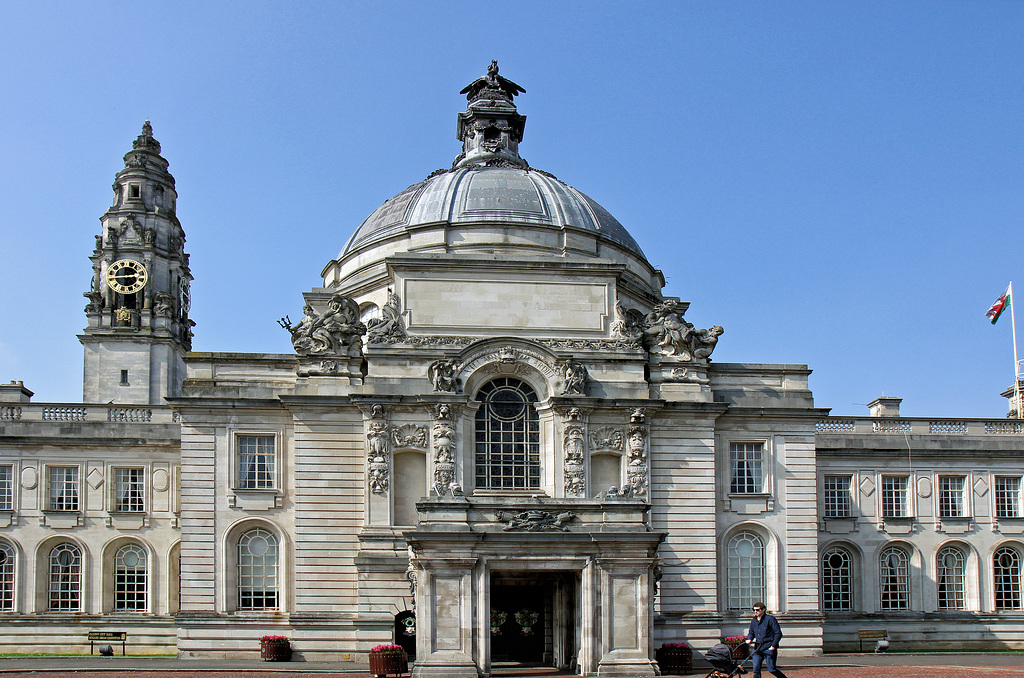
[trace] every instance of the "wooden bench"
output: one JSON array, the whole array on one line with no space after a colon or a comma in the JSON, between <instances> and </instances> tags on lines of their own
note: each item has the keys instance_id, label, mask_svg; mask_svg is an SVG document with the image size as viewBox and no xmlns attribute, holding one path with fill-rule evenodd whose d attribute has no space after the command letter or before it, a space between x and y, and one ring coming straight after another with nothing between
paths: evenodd
<instances>
[{"instance_id":1,"label":"wooden bench","mask_svg":"<svg viewBox=\"0 0 1024 678\"><path fill-rule=\"evenodd\" d=\"M122 656L125 656L127 632L99 631L92 631L88 633L88 639L90 643L90 655L94 654L95 642L122 642Z\"/></svg>"},{"instance_id":2,"label":"wooden bench","mask_svg":"<svg viewBox=\"0 0 1024 678\"><path fill-rule=\"evenodd\" d=\"M863 652L863 644L865 640L876 640L887 639L887 629L862 629L857 631L860 643L860 652Z\"/></svg>"}]
</instances>

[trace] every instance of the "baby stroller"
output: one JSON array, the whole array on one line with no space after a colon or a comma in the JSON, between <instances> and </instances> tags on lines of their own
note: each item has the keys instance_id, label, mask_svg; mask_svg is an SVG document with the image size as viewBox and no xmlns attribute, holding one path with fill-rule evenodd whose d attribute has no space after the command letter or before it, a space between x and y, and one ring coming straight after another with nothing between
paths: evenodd
<instances>
[{"instance_id":1,"label":"baby stroller","mask_svg":"<svg viewBox=\"0 0 1024 678\"><path fill-rule=\"evenodd\" d=\"M716 644L703 656L712 664L713 669L705 678L729 678L747 673L747 669L743 668L743 664L751 652L748 644L744 643L733 648L725 644Z\"/></svg>"}]
</instances>

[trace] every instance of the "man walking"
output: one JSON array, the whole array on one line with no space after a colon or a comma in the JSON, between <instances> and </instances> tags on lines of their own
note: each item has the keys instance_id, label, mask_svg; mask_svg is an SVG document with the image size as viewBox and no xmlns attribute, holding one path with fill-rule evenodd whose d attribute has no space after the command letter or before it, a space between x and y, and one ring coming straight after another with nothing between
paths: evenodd
<instances>
[{"instance_id":1,"label":"man walking","mask_svg":"<svg viewBox=\"0 0 1024 678\"><path fill-rule=\"evenodd\" d=\"M783 634L776 619L767 613L764 602L758 602L753 605L754 616L749 627L747 637L747 643L753 645L752 652L752 678L761 678L761 667L764 662L767 671L777 678L786 678L785 674L776 667L777 650Z\"/></svg>"}]
</instances>

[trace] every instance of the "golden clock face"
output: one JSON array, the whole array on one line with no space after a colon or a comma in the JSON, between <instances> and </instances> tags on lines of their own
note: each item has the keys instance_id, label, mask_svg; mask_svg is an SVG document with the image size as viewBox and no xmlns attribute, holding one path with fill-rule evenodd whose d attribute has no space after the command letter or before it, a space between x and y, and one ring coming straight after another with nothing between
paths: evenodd
<instances>
[{"instance_id":1,"label":"golden clock face","mask_svg":"<svg viewBox=\"0 0 1024 678\"><path fill-rule=\"evenodd\" d=\"M142 290L148 280L148 272L142 263L129 259L124 259L111 263L106 270L106 282L111 289L120 294L132 294Z\"/></svg>"}]
</instances>

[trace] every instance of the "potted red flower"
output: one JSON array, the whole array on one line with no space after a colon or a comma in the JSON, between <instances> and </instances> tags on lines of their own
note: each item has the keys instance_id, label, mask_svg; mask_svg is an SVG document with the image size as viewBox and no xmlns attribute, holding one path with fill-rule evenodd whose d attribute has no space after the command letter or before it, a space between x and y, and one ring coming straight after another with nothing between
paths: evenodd
<instances>
[{"instance_id":1,"label":"potted red flower","mask_svg":"<svg viewBox=\"0 0 1024 678\"><path fill-rule=\"evenodd\" d=\"M661 670L662 675L679 675L689 673L692 669L692 648L687 642L670 642L664 644L656 651L655 656Z\"/></svg>"},{"instance_id":2,"label":"potted red flower","mask_svg":"<svg viewBox=\"0 0 1024 678\"><path fill-rule=\"evenodd\" d=\"M369 653L370 673L379 678L392 674L397 676L408 672L408 659L406 651L400 645L392 644L381 644L372 648Z\"/></svg>"},{"instance_id":3,"label":"potted red flower","mask_svg":"<svg viewBox=\"0 0 1024 678\"><path fill-rule=\"evenodd\" d=\"M732 655L734 659L745 659L749 654L749 647L746 642L748 637L744 636L730 636L728 637L723 637L721 642L727 645L732 649Z\"/></svg>"},{"instance_id":4,"label":"potted red flower","mask_svg":"<svg viewBox=\"0 0 1024 678\"><path fill-rule=\"evenodd\" d=\"M278 635L264 635L260 639L261 658L265 661L290 661L292 652L289 639L287 637Z\"/></svg>"}]
</instances>

